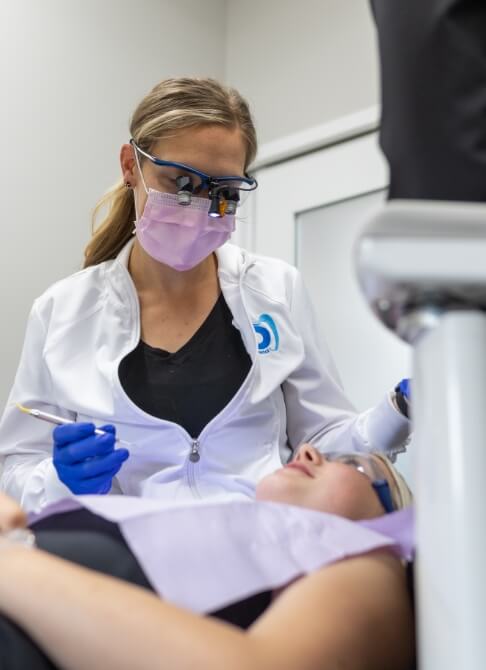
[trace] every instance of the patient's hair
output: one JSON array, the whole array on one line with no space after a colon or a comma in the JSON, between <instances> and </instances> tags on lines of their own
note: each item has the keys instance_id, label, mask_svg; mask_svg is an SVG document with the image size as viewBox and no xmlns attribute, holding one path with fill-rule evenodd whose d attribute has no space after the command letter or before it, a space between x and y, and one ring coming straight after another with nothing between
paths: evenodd
<instances>
[{"instance_id":1,"label":"patient's hair","mask_svg":"<svg viewBox=\"0 0 486 670\"><path fill-rule=\"evenodd\" d=\"M223 85L211 78L197 78L182 77L162 80L142 100L134 112L130 125L130 134L140 148L149 153L156 142L173 134L182 129L206 125L218 125L230 129L239 128L246 144L245 170L255 157L257 148L256 130L246 100L234 89ZM125 187L121 178L98 202L93 213L93 235L85 250L84 268L116 257L119 252L131 237L136 217L133 192ZM104 214L101 223L97 226L98 216Z\"/></svg>"},{"instance_id":2,"label":"patient's hair","mask_svg":"<svg viewBox=\"0 0 486 670\"><path fill-rule=\"evenodd\" d=\"M405 479L397 469L393 465L389 458L381 453L373 452L373 456L379 460L387 469L389 472L393 490L392 493L392 498L397 510L400 510L409 506L413 503L413 495Z\"/></svg>"}]
</instances>

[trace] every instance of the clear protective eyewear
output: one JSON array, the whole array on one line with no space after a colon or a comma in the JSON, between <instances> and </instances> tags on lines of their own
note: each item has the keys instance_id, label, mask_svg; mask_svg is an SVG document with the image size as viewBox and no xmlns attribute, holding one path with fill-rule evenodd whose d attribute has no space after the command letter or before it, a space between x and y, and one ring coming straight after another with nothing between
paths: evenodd
<instances>
[{"instance_id":1,"label":"clear protective eyewear","mask_svg":"<svg viewBox=\"0 0 486 670\"><path fill-rule=\"evenodd\" d=\"M162 160L142 150L132 138L130 142L136 152L149 160L153 167L152 171L156 190L177 195L179 205L189 205L193 195L200 197L207 197L210 201L208 212L210 217L221 217L227 214L234 214L246 195L257 188L257 181L249 175L239 176L233 175L216 177L207 174L189 165L173 161Z\"/></svg>"},{"instance_id":2,"label":"clear protective eyewear","mask_svg":"<svg viewBox=\"0 0 486 670\"><path fill-rule=\"evenodd\" d=\"M370 479L371 484L386 512L390 513L400 508L399 502L400 498L398 490L391 477L389 468L378 458L371 453L345 453L332 452L323 454L323 455L328 462L339 462L353 467Z\"/></svg>"}]
</instances>

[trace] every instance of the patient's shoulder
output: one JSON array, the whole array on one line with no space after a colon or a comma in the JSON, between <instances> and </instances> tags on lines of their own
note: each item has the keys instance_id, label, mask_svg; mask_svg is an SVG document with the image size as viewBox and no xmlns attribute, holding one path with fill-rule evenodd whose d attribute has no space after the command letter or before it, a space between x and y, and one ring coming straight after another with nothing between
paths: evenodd
<instances>
[{"instance_id":1,"label":"patient's shoulder","mask_svg":"<svg viewBox=\"0 0 486 670\"><path fill-rule=\"evenodd\" d=\"M272 654L281 655L282 667L334 667L338 662L347 667L388 667L400 670L410 668L414 654L414 630L412 606L406 584L405 572L398 559L385 551L363 555L332 564L294 582L275 599L265 615L254 624L250 633L272 645L279 630L292 631L291 635L279 636L278 649L272 648Z\"/></svg>"}]
</instances>

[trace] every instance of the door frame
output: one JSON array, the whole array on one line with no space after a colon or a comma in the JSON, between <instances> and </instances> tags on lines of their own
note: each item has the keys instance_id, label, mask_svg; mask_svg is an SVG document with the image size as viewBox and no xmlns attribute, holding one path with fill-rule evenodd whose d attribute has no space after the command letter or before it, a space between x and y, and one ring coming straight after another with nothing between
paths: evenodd
<instances>
[{"instance_id":1,"label":"door frame","mask_svg":"<svg viewBox=\"0 0 486 670\"><path fill-rule=\"evenodd\" d=\"M323 150L375 132L379 127L381 110L380 106L376 105L281 138L262 144L259 149L256 159L250 168L250 173L255 175L260 185L256 192L239 208L236 229L232 237L232 241L249 250L256 251L256 228L259 217L258 211L260 196L265 197L266 180L267 176L266 169L276 166L303 156ZM377 189L384 188L381 182ZM299 211L305 211L306 207Z\"/></svg>"},{"instance_id":2,"label":"door frame","mask_svg":"<svg viewBox=\"0 0 486 670\"><path fill-rule=\"evenodd\" d=\"M306 211L386 188L389 182L388 167L378 145L378 134L376 130L279 163L257 169L258 188L255 193L249 217L243 228L245 237L242 241L246 247L258 253L278 257L292 264L296 264L296 223L298 215Z\"/></svg>"}]
</instances>

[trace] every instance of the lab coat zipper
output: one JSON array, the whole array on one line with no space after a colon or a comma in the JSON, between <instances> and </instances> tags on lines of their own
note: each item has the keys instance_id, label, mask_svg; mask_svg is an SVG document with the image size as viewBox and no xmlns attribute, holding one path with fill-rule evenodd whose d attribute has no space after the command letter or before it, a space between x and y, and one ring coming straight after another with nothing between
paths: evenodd
<instances>
[{"instance_id":1,"label":"lab coat zipper","mask_svg":"<svg viewBox=\"0 0 486 670\"><path fill-rule=\"evenodd\" d=\"M201 439L218 421L218 419L224 412L226 408L222 408L224 409L204 427L198 439L191 438L191 446L187 464L187 474L190 488L201 498L195 478L195 468L201 457L200 451ZM240 395L244 392L248 385L256 364L256 359L258 355L258 349L256 333L253 328L253 325L248 312L243 295L242 284L244 273L242 273L239 279L239 290L244 312L250 328L253 333L254 351L254 358L250 369L247 376L242 385L230 402L231 404Z\"/></svg>"},{"instance_id":2,"label":"lab coat zipper","mask_svg":"<svg viewBox=\"0 0 486 670\"><path fill-rule=\"evenodd\" d=\"M189 456L189 460L193 463L197 463L200 459L199 446L199 441L197 440L193 440L191 447L191 451Z\"/></svg>"},{"instance_id":3,"label":"lab coat zipper","mask_svg":"<svg viewBox=\"0 0 486 670\"><path fill-rule=\"evenodd\" d=\"M199 446L199 440L192 440L191 446L191 450L188 458L186 470L189 487L193 493L197 498L201 499L202 497L198 489L195 477L195 469L200 459Z\"/></svg>"}]
</instances>

